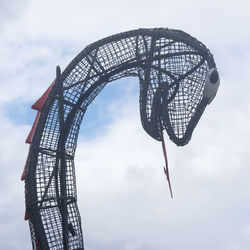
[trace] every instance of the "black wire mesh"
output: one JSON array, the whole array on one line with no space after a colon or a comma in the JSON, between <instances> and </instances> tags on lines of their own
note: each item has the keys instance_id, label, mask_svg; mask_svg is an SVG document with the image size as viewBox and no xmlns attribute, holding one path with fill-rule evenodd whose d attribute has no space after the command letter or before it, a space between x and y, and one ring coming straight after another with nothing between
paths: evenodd
<instances>
[{"instance_id":1,"label":"black wire mesh","mask_svg":"<svg viewBox=\"0 0 250 250\"><path fill-rule=\"evenodd\" d=\"M161 29L140 29L111 36L88 46L71 62L62 74L58 70L56 81L42 109L40 117L32 142L25 170L25 186L27 215L29 220L33 249L84 249L80 215L78 211L74 165L74 158L81 121L88 106L95 98L107 83L126 76L135 76L139 78L140 86L140 110L142 125L149 135L156 139L161 140L160 134L165 127L171 140L178 145L185 145L190 139L194 128L207 104L203 96L203 91L208 70L215 67L213 57L207 48L193 37L179 30Z\"/></svg>"}]
</instances>

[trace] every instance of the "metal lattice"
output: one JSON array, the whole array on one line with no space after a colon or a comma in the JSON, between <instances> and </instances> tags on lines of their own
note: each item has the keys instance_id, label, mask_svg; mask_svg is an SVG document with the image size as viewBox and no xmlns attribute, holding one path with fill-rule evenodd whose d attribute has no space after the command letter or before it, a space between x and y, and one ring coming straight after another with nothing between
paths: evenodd
<instances>
[{"instance_id":1,"label":"metal lattice","mask_svg":"<svg viewBox=\"0 0 250 250\"><path fill-rule=\"evenodd\" d=\"M161 29L142 29L121 33L96 42L86 47L68 66L62 73L57 67L57 76L55 81L33 107L38 110L38 115L27 141L31 145L23 177L25 181L26 207L26 217L29 221L33 249L84 249L80 215L78 209L74 165L74 158L80 125L87 108L107 83L128 76L135 76L139 78L140 88L140 114L143 127L150 136L160 141L162 132L165 128L172 141L178 145L185 145L190 139L194 128L206 106L211 100L204 93L207 83L218 85L218 76L212 54L201 42L180 30ZM213 75L213 79L207 79L209 72Z\"/></svg>"}]
</instances>

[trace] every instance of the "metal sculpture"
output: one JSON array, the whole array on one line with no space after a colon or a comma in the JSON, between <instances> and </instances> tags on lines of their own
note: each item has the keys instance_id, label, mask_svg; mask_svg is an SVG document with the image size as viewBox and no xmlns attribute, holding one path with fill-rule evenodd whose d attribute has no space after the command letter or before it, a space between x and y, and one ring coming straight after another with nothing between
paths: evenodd
<instances>
[{"instance_id":1,"label":"metal sculpture","mask_svg":"<svg viewBox=\"0 0 250 250\"><path fill-rule=\"evenodd\" d=\"M105 38L86 47L67 67L62 73L58 67L55 81L37 102L31 108L38 110L37 116L26 142L31 145L22 178L25 182L26 210L25 218L29 220L33 249L43 250L52 249L84 249L80 215L78 210L74 166L74 158L79 130L82 119L88 106L107 84L120 78L130 76L135 76L139 78L140 88L140 113L142 125L148 134L159 141L163 141L163 130L167 131L170 139L176 144L180 146L187 144L191 137L193 131L205 108L213 99L219 85L219 77L213 57L209 50L200 42L183 31L164 28L155 29L140 29L122 33ZM165 170L170 185L167 162ZM165 144L163 148L165 154Z\"/></svg>"}]
</instances>

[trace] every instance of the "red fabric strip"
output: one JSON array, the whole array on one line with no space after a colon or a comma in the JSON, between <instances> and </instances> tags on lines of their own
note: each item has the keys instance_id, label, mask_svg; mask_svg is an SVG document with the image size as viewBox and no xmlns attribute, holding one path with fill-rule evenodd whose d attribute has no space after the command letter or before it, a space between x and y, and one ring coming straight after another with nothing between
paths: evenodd
<instances>
[{"instance_id":1,"label":"red fabric strip","mask_svg":"<svg viewBox=\"0 0 250 250\"><path fill-rule=\"evenodd\" d=\"M168 164L167 155L165 144L163 133L161 134L162 148L163 152L165 161L165 167L163 168L168 182L170 192L171 196L172 199L173 197L173 195L171 185L169 174Z\"/></svg>"},{"instance_id":2,"label":"red fabric strip","mask_svg":"<svg viewBox=\"0 0 250 250\"><path fill-rule=\"evenodd\" d=\"M30 149L31 145L30 144L29 149L26 161L23 172L21 178L22 181L26 180L25 179L26 170L28 162L29 155L30 153Z\"/></svg>"},{"instance_id":3,"label":"red fabric strip","mask_svg":"<svg viewBox=\"0 0 250 250\"><path fill-rule=\"evenodd\" d=\"M25 211L24 221L25 220L26 222L29 218L27 211Z\"/></svg>"},{"instance_id":4,"label":"red fabric strip","mask_svg":"<svg viewBox=\"0 0 250 250\"><path fill-rule=\"evenodd\" d=\"M44 93L32 106L32 110L33 109L40 111L41 111L46 101L48 96L51 91L54 84L55 84L55 80L54 80L47 90Z\"/></svg>"},{"instance_id":5,"label":"red fabric strip","mask_svg":"<svg viewBox=\"0 0 250 250\"><path fill-rule=\"evenodd\" d=\"M25 219L25 221L29 219L29 216L27 212L27 208L25 211L24 221ZM25 192L26 198L28 195L28 190L26 186L25 188ZM28 199L26 204L28 204L29 200L28 202Z\"/></svg>"},{"instance_id":6,"label":"red fabric strip","mask_svg":"<svg viewBox=\"0 0 250 250\"><path fill-rule=\"evenodd\" d=\"M25 166L21 176L21 181L24 181L25 179L26 167L26 163ZM26 162L27 162L27 161L26 160Z\"/></svg>"},{"instance_id":7,"label":"red fabric strip","mask_svg":"<svg viewBox=\"0 0 250 250\"><path fill-rule=\"evenodd\" d=\"M41 112L39 111L38 110L37 115L33 124L30 132L25 142L29 144L31 144L33 139L34 134L39 120Z\"/></svg>"}]
</instances>

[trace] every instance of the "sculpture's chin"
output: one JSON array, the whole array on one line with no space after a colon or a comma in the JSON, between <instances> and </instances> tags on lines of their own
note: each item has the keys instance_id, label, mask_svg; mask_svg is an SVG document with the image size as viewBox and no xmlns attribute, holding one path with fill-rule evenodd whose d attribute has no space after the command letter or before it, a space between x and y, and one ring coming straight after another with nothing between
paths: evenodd
<instances>
[{"instance_id":1,"label":"sculpture's chin","mask_svg":"<svg viewBox=\"0 0 250 250\"><path fill-rule=\"evenodd\" d=\"M185 117L179 117L179 119L174 120L173 117L176 117L168 111L168 109L163 110L163 119L162 119L164 127L166 130L169 136L170 140L171 140L178 146L183 146L187 144L190 140L192 136L194 130L204 111L208 103L206 98L203 98L197 106L195 110L192 114L192 116L189 120L189 122L185 125L187 126L177 126L180 124L184 124ZM178 117L178 110L175 115Z\"/></svg>"}]
</instances>

